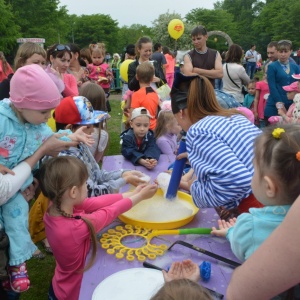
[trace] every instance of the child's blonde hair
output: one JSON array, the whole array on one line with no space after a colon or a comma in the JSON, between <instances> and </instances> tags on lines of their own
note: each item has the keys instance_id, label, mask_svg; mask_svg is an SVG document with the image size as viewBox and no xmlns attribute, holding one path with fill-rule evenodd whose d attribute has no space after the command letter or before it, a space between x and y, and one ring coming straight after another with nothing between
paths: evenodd
<instances>
[{"instance_id":1,"label":"child's blonde hair","mask_svg":"<svg viewBox=\"0 0 300 300\"><path fill-rule=\"evenodd\" d=\"M171 126L176 120L172 111L165 110L161 110L158 115L157 122L155 130L155 138L157 139L163 135L167 133Z\"/></svg>"},{"instance_id":2,"label":"child's blonde hair","mask_svg":"<svg viewBox=\"0 0 300 300\"><path fill-rule=\"evenodd\" d=\"M80 187L88 180L88 172L86 167L80 159L68 156L62 156L49 159L46 163L44 163L40 169L40 185L43 194L52 201L58 212L63 216L67 218L82 219L87 224L92 242L92 256L88 264L84 270L86 270L90 268L95 260L97 247L96 235L94 227L89 219L64 212L61 208L62 198L65 192L75 186Z\"/></svg>"},{"instance_id":3,"label":"child's blonde hair","mask_svg":"<svg viewBox=\"0 0 300 300\"><path fill-rule=\"evenodd\" d=\"M291 203L299 196L300 192L300 125L294 124L280 124L279 127L272 126L266 127L261 135L256 138L254 146L255 146L255 160L258 167L261 178L267 173L270 174L276 183L278 188L282 194L282 200Z\"/></svg>"},{"instance_id":4,"label":"child's blonde hair","mask_svg":"<svg viewBox=\"0 0 300 300\"><path fill-rule=\"evenodd\" d=\"M192 300L212 300L212 298L207 290L197 283L188 279L179 279L173 280L165 283L162 287L150 300L181 300L185 299Z\"/></svg>"},{"instance_id":5,"label":"child's blonde hair","mask_svg":"<svg viewBox=\"0 0 300 300\"><path fill-rule=\"evenodd\" d=\"M143 62L137 67L136 72L137 77L140 83L150 84L152 81L155 71L154 66L149 62Z\"/></svg>"},{"instance_id":6,"label":"child's blonde hair","mask_svg":"<svg viewBox=\"0 0 300 300\"><path fill-rule=\"evenodd\" d=\"M103 43L97 43L95 44L90 44L89 47L91 55L94 53L96 53L101 54L104 58L106 51L105 44Z\"/></svg>"},{"instance_id":7,"label":"child's blonde hair","mask_svg":"<svg viewBox=\"0 0 300 300\"><path fill-rule=\"evenodd\" d=\"M16 70L21 67L24 66L28 58L35 54L41 55L46 61L47 56L46 52L41 46L36 43L30 42L26 42L19 47L15 57L14 64L15 70Z\"/></svg>"}]
</instances>

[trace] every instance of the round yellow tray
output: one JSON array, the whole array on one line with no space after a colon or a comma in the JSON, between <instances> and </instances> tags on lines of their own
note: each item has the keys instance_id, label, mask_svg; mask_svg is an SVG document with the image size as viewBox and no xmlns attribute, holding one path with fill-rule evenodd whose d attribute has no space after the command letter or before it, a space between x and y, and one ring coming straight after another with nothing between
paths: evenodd
<instances>
[{"instance_id":1,"label":"round yellow tray","mask_svg":"<svg viewBox=\"0 0 300 300\"><path fill-rule=\"evenodd\" d=\"M193 209L192 215L188 217L182 219L178 219L166 222L153 222L140 220L127 217L128 216L120 215L119 218L120 220L127 224L136 225L140 226L144 228L157 229L172 229L179 228L191 222L199 210L194 204L191 195L178 191L177 196L179 200L189 202ZM158 188L156 195L162 196L163 194L162 190Z\"/></svg>"}]
</instances>

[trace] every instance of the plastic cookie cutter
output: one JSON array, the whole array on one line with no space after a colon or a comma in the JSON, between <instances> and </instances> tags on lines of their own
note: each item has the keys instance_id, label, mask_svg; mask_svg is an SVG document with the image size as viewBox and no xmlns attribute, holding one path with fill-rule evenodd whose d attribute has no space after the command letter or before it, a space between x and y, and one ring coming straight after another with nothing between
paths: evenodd
<instances>
[{"instance_id":1,"label":"plastic cookie cutter","mask_svg":"<svg viewBox=\"0 0 300 300\"><path fill-rule=\"evenodd\" d=\"M165 230L153 230L127 224L128 225L122 226L118 226L114 229L109 229L107 233L103 233L102 237L100 240L103 249L107 249L107 253L112 255L115 254L116 258L121 259L125 257L128 261L132 261L136 258L140 261L145 261L147 258L153 260L158 256L162 256L168 248L168 246L164 244L157 245L151 243L152 238L159 235L170 235L193 234L209 234L212 230L209 228L195 228L187 229ZM126 239L134 237L135 241L141 241L144 243L139 247L131 247L126 241Z\"/></svg>"}]
</instances>

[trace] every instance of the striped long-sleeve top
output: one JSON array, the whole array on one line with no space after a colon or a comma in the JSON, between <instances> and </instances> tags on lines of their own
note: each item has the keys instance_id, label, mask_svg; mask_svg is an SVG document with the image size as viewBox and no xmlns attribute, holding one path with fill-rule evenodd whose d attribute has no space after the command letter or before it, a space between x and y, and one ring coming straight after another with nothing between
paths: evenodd
<instances>
[{"instance_id":1,"label":"striped long-sleeve top","mask_svg":"<svg viewBox=\"0 0 300 300\"><path fill-rule=\"evenodd\" d=\"M187 149L191 165L197 177L191 187L191 193L194 203L199 207L215 207L223 205L227 208L233 208L239 205L240 201L251 194L251 182L254 171L252 160L254 155L253 143L255 138L262 132L245 117L241 115L235 115L231 117L209 116L204 118L191 126L187 134Z\"/></svg>"}]
</instances>

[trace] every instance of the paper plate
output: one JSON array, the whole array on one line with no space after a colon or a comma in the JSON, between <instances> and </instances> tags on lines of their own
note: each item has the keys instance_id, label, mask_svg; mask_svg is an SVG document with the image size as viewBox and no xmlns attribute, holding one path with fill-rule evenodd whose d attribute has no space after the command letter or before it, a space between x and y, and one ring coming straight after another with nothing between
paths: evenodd
<instances>
[{"instance_id":1,"label":"paper plate","mask_svg":"<svg viewBox=\"0 0 300 300\"><path fill-rule=\"evenodd\" d=\"M157 270L152 269L138 268L134 268L130 269L127 269L113 274L105 279L98 285L94 291L92 296L92 300L123 300L127 299L134 300L149 300L161 287L164 283L162 272Z\"/></svg>"}]
</instances>

